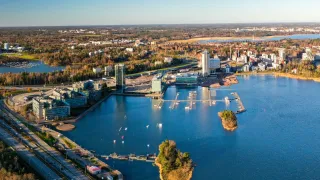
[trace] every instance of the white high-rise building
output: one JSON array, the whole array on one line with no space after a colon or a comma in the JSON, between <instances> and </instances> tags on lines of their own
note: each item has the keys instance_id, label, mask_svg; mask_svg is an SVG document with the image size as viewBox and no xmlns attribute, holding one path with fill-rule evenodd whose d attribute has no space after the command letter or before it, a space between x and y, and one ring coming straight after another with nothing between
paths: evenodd
<instances>
[{"instance_id":1,"label":"white high-rise building","mask_svg":"<svg viewBox=\"0 0 320 180\"><path fill-rule=\"evenodd\" d=\"M305 52L308 54L312 54L312 49L308 47L306 47Z\"/></svg>"},{"instance_id":2,"label":"white high-rise building","mask_svg":"<svg viewBox=\"0 0 320 180\"><path fill-rule=\"evenodd\" d=\"M9 50L9 43L4 43L4 48L5 50Z\"/></svg>"},{"instance_id":3,"label":"white high-rise building","mask_svg":"<svg viewBox=\"0 0 320 180\"><path fill-rule=\"evenodd\" d=\"M285 49L284 48L280 48L279 51L279 56L280 60L285 60L286 58Z\"/></svg>"},{"instance_id":4,"label":"white high-rise building","mask_svg":"<svg viewBox=\"0 0 320 180\"><path fill-rule=\"evenodd\" d=\"M270 55L270 59L275 63L276 63L277 57L275 56L277 55L273 53L271 54Z\"/></svg>"},{"instance_id":5,"label":"white high-rise building","mask_svg":"<svg viewBox=\"0 0 320 180\"><path fill-rule=\"evenodd\" d=\"M207 50L205 50L202 54L202 75L205 76L209 75L209 69L208 64L209 58L209 54Z\"/></svg>"}]
</instances>

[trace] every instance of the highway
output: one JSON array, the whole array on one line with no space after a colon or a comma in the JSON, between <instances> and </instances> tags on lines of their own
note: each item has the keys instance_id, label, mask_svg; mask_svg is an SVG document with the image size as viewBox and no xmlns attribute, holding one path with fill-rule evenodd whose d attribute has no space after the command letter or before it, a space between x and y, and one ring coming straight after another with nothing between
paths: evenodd
<instances>
[{"instance_id":1,"label":"highway","mask_svg":"<svg viewBox=\"0 0 320 180\"><path fill-rule=\"evenodd\" d=\"M39 175L48 180L56 180L61 179L60 177L45 164L32 153L30 152L28 148L27 148L10 134L7 132L0 126L0 139L13 148L19 156L21 158L31 166ZM1 124L3 123L2 121Z\"/></svg>"},{"instance_id":2,"label":"highway","mask_svg":"<svg viewBox=\"0 0 320 180\"><path fill-rule=\"evenodd\" d=\"M21 139L21 142L26 146L33 150L36 155L41 158L42 161L48 165L57 173L68 179L81 180L90 179L81 172L63 158L63 156L56 150L51 147L31 131L13 115L7 107L1 103L0 106L0 111L3 116L11 123L11 127L4 122L2 122L3 127L5 127L14 133L11 134L15 134L17 138ZM25 136L20 135L24 134ZM28 138L24 137L27 136ZM19 133L16 132L19 131Z\"/></svg>"}]
</instances>

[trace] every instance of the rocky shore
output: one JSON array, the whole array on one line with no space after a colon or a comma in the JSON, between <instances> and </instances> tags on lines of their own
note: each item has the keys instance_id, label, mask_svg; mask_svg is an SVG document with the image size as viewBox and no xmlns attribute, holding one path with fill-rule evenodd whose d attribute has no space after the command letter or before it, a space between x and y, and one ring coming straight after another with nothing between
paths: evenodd
<instances>
[{"instance_id":1,"label":"rocky shore","mask_svg":"<svg viewBox=\"0 0 320 180\"><path fill-rule=\"evenodd\" d=\"M160 177L161 180L190 180L192 177L192 175L194 168L192 161L190 157L189 153L183 153L179 150L176 148L176 144L174 141L170 140L166 140L161 144L159 146L159 151L160 151L156 159L154 164L159 167L159 171Z\"/></svg>"},{"instance_id":2,"label":"rocky shore","mask_svg":"<svg viewBox=\"0 0 320 180\"><path fill-rule=\"evenodd\" d=\"M162 168L161 164L157 162L157 159L156 159L154 164L159 168L159 174L160 180L178 180L176 179L169 178L173 176L168 175L168 178L166 179L163 178L162 171L163 171ZM187 172L186 176L186 180L191 180L193 172L194 171L190 171L188 172Z\"/></svg>"}]
</instances>

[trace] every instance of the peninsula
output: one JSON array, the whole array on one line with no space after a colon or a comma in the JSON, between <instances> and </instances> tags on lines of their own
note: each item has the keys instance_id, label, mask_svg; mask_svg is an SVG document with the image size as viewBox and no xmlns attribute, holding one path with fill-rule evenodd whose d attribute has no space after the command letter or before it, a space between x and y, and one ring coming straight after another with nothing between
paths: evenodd
<instances>
[{"instance_id":1,"label":"peninsula","mask_svg":"<svg viewBox=\"0 0 320 180\"><path fill-rule=\"evenodd\" d=\"M192 176L193 169L192 161L190 157L189 153L183 153L179 151L176 147L176 143L174 141L170 140L166 140L160 144L159 147L159 154L155 160L155 164L159 167L160 173L160 179L163 180L190 180Z\"/></svg>"},{"instance_id":2,"label":"peninsula","mask_svg":"<svg viewBox=\"0 0 320 180\"><path fill-rule=\"evenodd\" d=\"M218 114L222 121L222 124L224 128L225 129L229 131L234 131L237 127L237 119L234 113L230 110L225 110L223 111L218 113Z\"/></svg>"}]
</instances>

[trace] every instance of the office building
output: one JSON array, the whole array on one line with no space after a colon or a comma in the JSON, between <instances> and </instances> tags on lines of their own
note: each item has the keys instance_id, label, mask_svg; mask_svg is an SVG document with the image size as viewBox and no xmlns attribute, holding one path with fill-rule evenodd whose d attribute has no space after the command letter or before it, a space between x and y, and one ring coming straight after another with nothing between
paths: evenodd
<instances>
[{"instance_id":1,"label":"office building","mask_svg":"<svg viewBox=\"0 0 320 180\"><path fill-rule=\"evenodd\" d=\"M93 72L96 73L94 74L101 73L102 69L99 67L95 67L97 68L93 68Z\"/></svg>"},{"instance_id":2,"label":"office building","mask_svg":"<svg viewBox=\"0 0 320 180\"><path fill-rule=\"evenodd\" d=\"M279 57L281 61L287 60L286 59L285 49L284 48L280 48L279 51Z\"/></svg>"},{"instance_id":3,"label":"office building","mask_svg":"<svg viewBox=\"0 0 320 180\"><path fill-rule=\"evenodd\" d=\"M165 63L167 63L171 64L173 60L173 58L171 57L165 57L164 60Z\"/></svg>"},{"instance_id":4,"label":"office building","mask_svg":"<svg viewBox=\"0 0 320 180\"><path fill-rule=\"evenodd\" d=\"M228 64L226 64L225 69L225 73L230 73L231 71L231 66Z\"/></svg>"},{"instance_id":5,"label":"office building","mask_svg":"<svg viewBox=\"0 0 320 180\"><path fill-rule=\"evenodd\" d=\"M250 70L250 66L248 64L244 64L246 65L243 65L242 70L244 72L248 72Z\"/></svg>"},{"instance_id":6,"label":"office building","mask_svg":"<svg viewBox=\"0 0 320 180\"><path fill-rule=\"evenodd\" d=\"M211 58L210 57L208 66L209 72L209 74L208 75L216 72L217 69L220 69L221 62L219 58Z\"/></svg>"},{"instance_id":7,"label":"office building","mask_svg":"<svg viewBox=\"0 0 320 180\"><path fill-rule=\"evenodd\" d=\"M208 64L209 58L209 54L207 50L205 50L202 54L202 75L205 76L209 75L209 69Z\"/></svg>"},{"instance_id":8,"label":"office building","mask_svg":"<svg viewBox=\"0 0 320 180\"><path fill-rule=\"evenodd\" d=\"M263 53L261 56L262 59L268 59L268 54Z\"/></svg>"},{"instance_id":9,"label":"office building","mask_svg":"<svg viewBox=\"0 0 320 180\"><path fill-rule=\"evenodd\" d=\"M4 50L9 50L9 43L4 43Z\"/></svg>"},{"instance_id":10,"label":"office building","mask_svg":"<svg viewBox=\"0 0 320 180\"><path fill-rule=\"evenodd\" d=\"M113 68L110 64L109 66L105 66L105 76L109 76L111 74L109 73L113 71Z\"/></svg>"},{"instance_id":11,"label":"office building","mask_svg":"<svg viewBox=\"0 0 320 180\"><path fill-rule=\"evenodd\" d=\"M57 100L63 101L69 104L71 108L74 108L86 106L87 102L87 97L84 93L78 92L65 88L63 89L55 89L54 88L52 97Z\"/></svg>"},{"instance_id":12,"label":"office building","mask_svg":"<svg viewBox=\"0 0 320 180\"><path fill-rule=\"evenodd\" d=\"M312 60L314 60L314 56L310 53L303 53L302 56L302 60L314 61Z\"/></svg>"},{"instance_id":13,"label":"office building","mask_svg":"<svg viewBox=\"0 0 320 180\"><path fill-rule=\"evenodd\" d=\"M125 86L125 65L123 64L119 64L115 65L115 73L116 85L117 89L121 89L124 90Z\"/></svg>"},{"instance_id":14,"label":"office building","mask_svg":"<svg viewBox=\"0 0 320 180\"><path fill-rule=\"evenodd\" d=\"M72 86L73 87L73 91L78 92L84 94L87 98L87 100L91 102L93 101L97 101L101 99L102 93L102 83L105 83L101 81L95 81L89 80L87 81L74 83Z\"/></svg>"},{"instance_id":15,"label":"office building","mask_svg":"<svg viewBox=\"0 0 320 180\"><path fill-rule=\"evenodd\" d=\"M276 54L272 53L271 55L270 53L270 58L274 64L275 62L276 64L277 58Z\"/></svg>"},{"instance_id":16,"label":"office building","mask_svg":"<svg viewBox=\"0 0 320 180\"><path fill-rule=\"evenodd\" d=\"M189 73L178 73L176 76L176 85L197 85L198 81L198 76L197 74Z\"/></svg>"},{"instance_id":17,"label":"office building","mask_svg":"<svg viewBox=\"0 0 320 180\"><path fill-rule=\"evenodd\" d=\"M153 77L152 82L152 92L155 93L161 93L163 89L162 76L162 74L160 73Z\"/></svg>"},{"instance_id":18,"label":"office building","mask_svg":"<svg viewBox=\"0 0 320 180\"><path fill-rule=\"evenodd\" d=\"M37 98L33 98L32 106L33 108L33 113L37 118L39 123L40 122L41 122L49 120L54 120L68 117L69 115L70 117L70 106L68 103L58 100L53 99L48 97L35 97Z\"/></svg>"}]
</instances>

